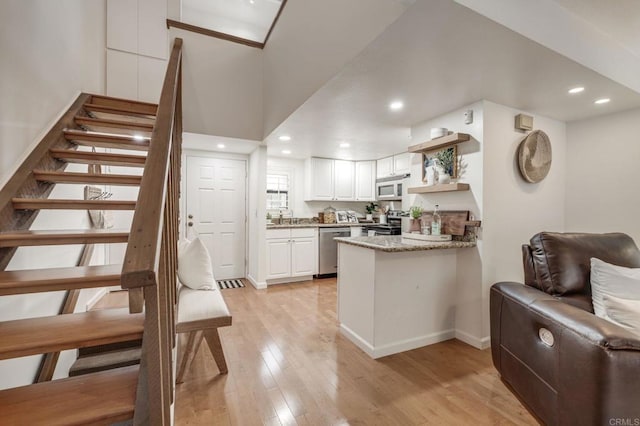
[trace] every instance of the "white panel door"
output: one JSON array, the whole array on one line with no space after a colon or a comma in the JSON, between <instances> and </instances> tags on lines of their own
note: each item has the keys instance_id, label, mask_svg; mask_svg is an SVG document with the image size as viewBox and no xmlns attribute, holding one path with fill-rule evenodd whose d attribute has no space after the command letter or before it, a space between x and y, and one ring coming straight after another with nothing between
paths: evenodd
<instances>
[{"instance_id":1,"label":"white panel door","mask_svg":"<svg viewBox=\"0 0 640 426\"><path fill-rule=\"evenodd\" d=\"M107 49L107 57L106 88L107 95L116 97L120 97L130 99L137 99L138 95L138 56L131 53L127 53L110 49Z\"/></svg>"},{"instance_id":2,"label":"white panel door","mask_svg":"<svg viewBox=\"0 0 640 426\"><path fill-rule=\"evenodd\" d=\"M310 175L311 183L311 200L334 200L334 160L315 158L311 158L311 165L312 171Z\"/></svg>"},{"instance_id":3,"label":"white panel door","mask_svg":"<svg viewBox=\"0 0 640 426\"><path fill-rule=\"evenodd\" d=\"M138 0L139 17L138 24L138 54L166 60L168 51L168 30L166 25L167 13L167 0Z\"/></svg>"},{"instance_id":4,"label":"white panel door","mask_svg":"<svg viewBox=\"0 0 640 426\"><path fill-rule=\"evenodd\" d=\"M374 161L360 161L355 163L355 170L356 188L355 201L375 201L375 180L376 172L375 174L376 162Z\"/></svg>"},{"instance_id":5,"label":"white panel door","mask_svg":"<svg viewBox=\"0 0 640 426\"><path fill-rule=\"evenodd\" d=\"M188 227L190 222L206 246L211 256L214 274L217 279L241 278L245 276L246 197L246 161L187 156L186 167L186 215L185 222ZM186 236L191 235L187 228Z\"/></svg>"},{"instance_id":6,"label":"white panel door","mask_svg":"<svg viewBox=\"0 0 640 426\"><path fill-rule=\"evenodd\" d=\"M138 56L138 100L155 103L158 103L167 66L167 61L143 56Z\"/></svg>"},{"instance_id":7,"label":"white panel door","mask_svg":"<svg viewBox=\"0 0 640 426\"><path fill-rule=\"evenodd\" d=\"M267 240L267 251L266 255L267 261L267 279L271 279L286 278L291 276L291 244L289 239L274 239L272 240Z\"/></svg>"},{"instance_id":8,"label":"white panel door","mask_svg":"<svg viewBox=\"0 0 640 426\"><path fill-rule=\"evenodd\" d=\"M318 241L314 238L300 238L292 240L291 248L291 276L294 277L312 275L317 273L318 258L317 255Z\"/></svg>"},{"instance_id":9,"label":"white panel door","mask_svg":"<svg viewBox=\"0 0 640 426\"><path fill-rule=\"evenodd\" d=\"M138 2L129 0L107 0L107 34L106 47L110 49L115 49L123 52L138 53Z\"/></svg>"},{"instance_id":10,"label":"white panel door","mask_svg":"<svg viewBox=\"0 0 640 426\"><path fill-rule=\"evenodd\" d=\"M341 160L334 160L334 199L342 201L355 201L355 170L353 161Z\"/></svg>"}]
</instances>

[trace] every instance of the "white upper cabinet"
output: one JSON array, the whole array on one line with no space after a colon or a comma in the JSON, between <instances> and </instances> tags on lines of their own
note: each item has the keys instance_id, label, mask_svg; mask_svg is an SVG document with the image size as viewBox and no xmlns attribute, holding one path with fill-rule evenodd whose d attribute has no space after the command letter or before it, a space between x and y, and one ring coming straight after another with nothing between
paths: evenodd
<instances>
[{"instance_id":1,"label":"white upper cabinet","mask_svg":"<svg viewBox=\"0 0 640 426\"><path fill-rule=\"evenodd\" d=\"M350 161L316 158L310 158L306 165L307 169L306 174L308 181L306 187L307 187L306 200L330 201L355 201L355 171L354 162Z\"/></svg>"},{"instance_id":2,"label":"white upper cabinet","mask_svg":"<svg viewBox=\"0 0 640 426\"><path fill-rule=\"evenodd\" d=\"M394 169L394 175L398 175L407 174L411 172L411 154L408 152L404 153L393 155Z\"/></svg>"},{"instance_id":3,"label":"white upper cabinet","mask_svg":"<svg viewBox=\"0 0 640 426\"><path fill-rule=\"evenodd\" d=\"M317 158L311 158L307 164L307 171L308 187L309 191L306 195L308 200L325 200L330 201L334 199L334 160Z\"/></svg>"},{"instance_id":4,"label":"white upper cabinet","mask_svg":"<svg viewBox=\"0 0 640 426\"><path fill-rule=\"evenodd\" d=\"M353 201L355 198L355 173L354 162L343 160L334 160L334 200L341 201Z\"/></svg>"},{"instance_id":5,"label":"white upper cabinet","mask_svg":"<svg viewBox=\"0 0 640 426\"><path fill-rule=\"evenodd\" d=\"M376 173L377 178L382 178L394 175L393 174L393 164L394 166L393 156L377 160Z\"/></svg>"},{"instance_id":6,"label":"white upper cabinet","mask_svg":"<svg viewBox=\"0 0 640 426\"><path fill-rule=\"evenodd\" d=\"M411 172L411 157L409 152L395 155L378 160L377 161L377 178L384 178L397 175L407 174Z\"/></svg>"},{"instance_id":7,"label":"white upper cabinet","mask_svg":"<svg viewBox=\"0 0 640 426\"><path fill-rule=\"evenodd\" d=\"M375 201L375 189L376 167L376 161L360 161L355 163L355 201Z\"/></svg>"}]
</instances>

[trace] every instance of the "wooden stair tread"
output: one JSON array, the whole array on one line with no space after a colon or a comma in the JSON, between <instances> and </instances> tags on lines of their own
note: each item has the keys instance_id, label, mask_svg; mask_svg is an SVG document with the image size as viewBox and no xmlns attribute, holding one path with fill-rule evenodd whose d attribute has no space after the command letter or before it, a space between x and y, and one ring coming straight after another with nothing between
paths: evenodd
<instances>
[{"instance_id":1,"label":"wooden stair tread","mask_svg":"<svg viewBox=\"0 0 640 426\"><path fill-rule=\"evenodd\" d=\"M19 210L59 209L66 210L135 210L136 201L128 200L82 200L72 199L20 198L13 198L12 202L14 209Z\"/></svg>"},{"instance_id":2,"label":"wooden stair tread","mask_svg":"<svg viewBox=\"0 0 640 426\"><path fill-rule=\"evenodd\" d=\"M145 113L136 108L132 108L124 106L110 106L88 103L82 105L86 111L93 112L134 117L137 117L147 119L155 119L155 114Z\"/></svg>"},{"instance_id":3,"label":"wooden stair tread","mask_svg":"<svg viewBox=\"0 0 640 426\"><path fill-rule=\"evenodd\" d=\"M94 229L90 230L65 230L43 231L17 231L0 233L0 248L5 247L35 246L42 245L84 244L117 243L126 243L128 240L129 232L120 230L109 230Z\"/></svg>"},{"instance_id":4,"label":"wooden stair tread","mask_svg":"<svg viewBox=\"0 0 640 426\"><path fill-rule=\"evenodd\" d=\"M123 265L101 265L97 266L87 266L11 271L0 271L0 296L16 294L21 294L54 291L113 286L120 285L120 276Z\"/></svg>"},{"instance_id":5,"label":"wooden stair tread","mask_svg":"<svg viewBox=\"0 0 640 426\"><path fill-rule=\"evenodd\" d=\"M6 359L90 346L137 339L142 337L143 330L144 314L130 314L128 309L107 309L88 312L0 322L0 359Z\"/></svg>"},{"instance_id":6,"label":"wooden stair tread","mask_svg":"<svg viewBox=\"0 0 640 426\"><path fill-rule=\"evenodd\" d=\"M148 150L149 146L149 139L138 140L134 136L128 135L119 135L90 132L79 130L68 130L63 131L66 139L80 145L106 148L110 148L132 150Z\"/></svg>"},{"instance_id":7,"label":"wooden stair tread","mask_svg":"<svg viewBox=\"0 0 640 426\"><path fill-rule=\"evenodd\" d=\"M91 98L87 103L115 108L119 108L134 109L142 113L152 115L156 115L158 106L158 104L135 100L111 97L111 96L91 94Z\"/></svg>"},{"instance_id":8,"label":"wooden stair tread","mask_svg":"<svg viewBox=\"0 0 640 426\"><path fill-rule=\"evenodd\" d=\"M131 419L134 412L139 366L132 366L107 371L4 390L0 391L0 410L3 424L12 425L45 425L49 426L68 425L82 425L86 424L97 425L110 424Z\"/></svg>"},{"instance_id":9,"label":"wooden stair tread","mask_svg":"<svg viewBox=\"0 0 640 426\"><path fill-rule=\"evenodd\" d=\"M153 124L149 123L137 123L129 121L108 119L103 119L75 116L74 121L79 125L91 129L106 129L109 131L112 129L117 129L121 131L125 131L144 134L149 133L153 130Z\"/></svg>"},{"instance_id":10,"label":"wooden stair tread","mask_svg":"<svg viewBox=\"0 0 640 426\"><path fill-rule=\"evenodd\" d=\"M111 185L134 186L139 186L141 181L141 176L121 174L103 174L57 171L33 170L34 178L39 181L58 183L71 183L88 184Z\"/></svg>"},{"instance_id":11,"label":"wooden stair tread","mask_svg":"<svg viewBox=\"0 0 640 426\"><path fill-rule=\"evenodd\" d=\"M78 358L69 369L69 376L76 376L84 374L88 374L106 370L139 364L141 356L141 347L136 347L113 351L98 353Z\"/></svg>"},{"instance_id":12,"label":"wooden stair tread","mask_svg":"<svg viewBox=\"0 0 640 426\"><path fill-rule=\"evenodd\" d=\"M122 154L92 152L62 149L50 149L50 155L54 158L62 160L69 163L94 164L110 165L115 166L140 167L144 167L146 159L146 156Z\"/></svg>"}]
</instances>

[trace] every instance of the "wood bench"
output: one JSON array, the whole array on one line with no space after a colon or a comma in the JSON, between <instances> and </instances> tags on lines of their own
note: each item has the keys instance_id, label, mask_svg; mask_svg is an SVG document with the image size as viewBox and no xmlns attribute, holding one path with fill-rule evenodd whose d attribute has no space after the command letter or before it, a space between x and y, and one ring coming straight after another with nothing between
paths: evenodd
<instances>
[{"instance_id":1,"label":"wood bench","mask_svg":"<svg viewBox=\"0 0 640 426\"><path fill-rule=\"evenodd\" d=\"M221 374L226 374L228 370L218 331L218 327L230 326L232 322L232 317L225 302L220 290L194 290L181 285L178 296L178 320L176 326L177 334L187 333L187 339L179 365L176 379L176 383L182 383L188 366L192 363L202 341L206 341Z\"/></svg>"}]
</instances>

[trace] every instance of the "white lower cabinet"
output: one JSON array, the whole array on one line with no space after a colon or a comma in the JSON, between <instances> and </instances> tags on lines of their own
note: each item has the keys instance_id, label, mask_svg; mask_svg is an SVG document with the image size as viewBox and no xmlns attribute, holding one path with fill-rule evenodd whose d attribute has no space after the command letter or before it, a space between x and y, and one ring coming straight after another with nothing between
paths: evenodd
<instances>
[{"instance_id":1,"label":"white lower cabinet","mask_svg":"<svg viewBox=\"0 0 640 426\"><path fill-rule=\"evenodd\" d=\"M275 229L267 230L266 234L267 258L267 280L280 283L291 281L295 281L301 277L307 277L317 274L318 260L318 237L316 228L292 228L290 229Z\"/></svg>"},{"instance_id":2,"label":"white lower cabinet","mask_svg":"<svg viewBox=\"0 0 640 426\"><path fill-rule=\"evenodd\" d=\"M298 238L292 239L291 246L291 277L307 276L316 274L318 262L317 255L318 243L316 238Z\"/></svg>"}]
</instances>

